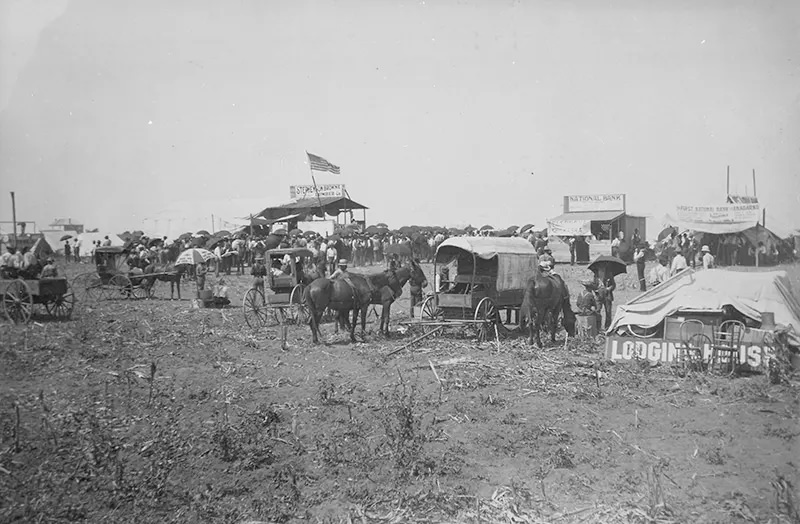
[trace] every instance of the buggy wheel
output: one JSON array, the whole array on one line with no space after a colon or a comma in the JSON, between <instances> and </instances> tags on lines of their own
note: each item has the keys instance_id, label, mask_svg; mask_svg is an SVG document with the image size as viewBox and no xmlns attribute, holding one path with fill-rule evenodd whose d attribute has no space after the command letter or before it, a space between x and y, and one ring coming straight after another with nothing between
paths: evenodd
<instances>
[{"instance_id":1,"label":"buggy wheel","mask_svg":"<svg viewBox=\"0 0 800 524\"><path fill-rule=\"evenodd\" d=\"M67 283L67 291L62 295L57 296L51 301L45 302L45 307L49 315L53 318L60 320L65 320L70 318L76 301L72 286Z\"/></svg>"},{"instance_id":2,"label":"buggy wheel","mask_svg":"<svg viewBox=\"0 0 800 524\"><path fill-rule=\"evenodd\" d=\"M494 328L498 322L499 314L496 306L494 302L491 298L485 297L479 302L474 315L474 320L482 323L476 325L479 342L483 342L490 338L494 332Z\"/></svg>"},{"instance_id":3,"label":"buggy wheel","mask_svg":"<svg viewBox=\"0 0 800 524\"><path fill-rule=\"evenodd\" d=\"M120 274L116 274L111 277L107 286L104 286L105 292L104 294L106 299L125 299L133 297L133 287L131 281L127 276Z\"/></svg>"},{"instance_id":4,"label":"buggy wheel","mask_svg":"<svg viewBox=\"0 0 800 524\"><path fill-rule=\"evenodd\" d=\"M80 303L93 302L102 297L102 281L96 273L84 273L75 277L72 282L71 288L74 293L75 300Z\"/></svg>"},{"instance_id":5,"label":"buggy wheel","mask_svg":"<svg viewBox=\"0 0 800 524\"><path fill-rule=\"evenodd\" d=\"M309 314L303 298L304 288L302 284L297 284L292 290L290 297L290 303L287 317L289 321L297 325L301 325L307 322L309 318Z\"/></svg>"},{"instance_id":6,"label":"buggy wheel","mask_svg":"<svg viewBox=\"0 0 800 524\"><path fill-rule=\"evenodd\" d=\"M22 279L11 281L7 284L3 298L3 311L7 319L15 323L27 323L31 318L33 307L33 297L28 286Z\"/></svg>"},{"instance_id":7,"label":"buggy wheel","mask_svg":"<svg viewBox=\"0 0 800 524\"><path fill-rule=\"evenodd\" d=\"M246 323L252 329L257 329L263 326L266 322L267 314L264 296L258 289L251 289L247 291L243 300L243 311Z\"/></svg>"},{"instance_id":8,"label":"buggy wheel","mask_svg":"<svg viewBox=\"0 0 800 524\"><path fill-rule=\"evenodd\" d=\"M420 308L420 321L441 321L443 316L443 311L437 306L435 294L425 297ZM437 329L437 327L431 326L425 326L422 333L426 334L431 331ZM434 337L439 335L430 335Z\"/></svg>"},{"instance_id":9,"label":"buggy wheel","mask_svg":"<svg viewBox=\"0 0 800 524\"><path fill-rule=\"evenodd\" d=\"M132 292L134 297L138 299L148 299L153 297L155 293L155 286L156 280L154 276L151 283L150 279L146 278L141 279L139 283L132 287Z\"/></svg>"}]
</instances>

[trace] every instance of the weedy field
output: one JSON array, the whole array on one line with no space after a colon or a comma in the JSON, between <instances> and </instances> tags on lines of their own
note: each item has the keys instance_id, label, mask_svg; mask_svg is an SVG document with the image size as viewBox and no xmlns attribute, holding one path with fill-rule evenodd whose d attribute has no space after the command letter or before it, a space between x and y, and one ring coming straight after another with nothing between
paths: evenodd
<instances>
[{"instance_id":1,"label":"weedy field","mask_svg":"<svg viewBox=\"0 0 800 524\"><path fill-rule=\"evenodd\" d=\"M593 341L565 341L562 333L554 347L531 349L520 336L480 344L457 332L425 340L389 356L411 340L413 331L398 330L388 340L368 331L365 342L352 344L330 324L323 326L325 344L312 346L307 326L290 326L287 348L282 350L278 326L252 331L245 325L240 304L250 278L231 276L233 308L193 310L190 300L170 301L161 287L155 300L113 300L79 307L70 322L37 321L27 326L0 325L0 522L511 522L798 522L800 436L797 375L723 377L640 363L614 364L603 359L601 337ZM393 311L395 321L408 318L407 290ZM632 276L622 280L618 302L636 293ZM568 267L561 269L575 291L582 270ZM66 269L72 275L89 268L72 265ZM368 329L377 332L374 316Z\"/></svg>"}]
</instances>

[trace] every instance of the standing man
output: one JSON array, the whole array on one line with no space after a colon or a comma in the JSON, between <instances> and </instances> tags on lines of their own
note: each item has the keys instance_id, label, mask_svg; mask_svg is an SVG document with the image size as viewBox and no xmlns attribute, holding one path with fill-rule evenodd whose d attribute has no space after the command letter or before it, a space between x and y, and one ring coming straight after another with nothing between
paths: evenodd
<instances>
[{"instance_id":1,"label":"standing man","mask_svg":"<svg viewBox=\"0 0 800 524\"><path fill-rule=\"evenodd\" d=\"M77 238L75 238L74 241L73 251L74 255L74 260L77 264L81 262L80 255L81 241Z\"/></svg>"},{"instance_id":2,"label":"standing man","mask_svg":"<svg viewBox=\"0 0 800 524\"><path fill-rule=\"evenodd\" d=\"M714 267L714 258L711 254L710 249L708 245L703 245L701 251L703 253L702 260L702 264L704 269L710 269Z\"/></svg>"},{"instance_id":3,"label":"standing man","mask_svg":"<svg viewBox=\"0 0 800 524\"><path fill-rule=\"evenodd\" d=\"M264 286L264 279L267 274L267 270L264 264L264 258L259 256L260 257L256 257L255 261L251 269L251 274L254 278L253 284L253 288L259 290L263 295L265 291Z\"/></svg>"},{"instance_id":4,"label":"standing man","mask_svg":"<svg viewBox=\"0 0 800 524\"><path fill-rule=\"evenodd\" d=\"M70 245L68 240L66 240L64 246L65 263L66 262L68 262L72 260L72 250L71 245Z\"/></svg>"},{"instance_id":5,"label":"standing man","mask_svg":"<svg viewBox=\"0 0 800 524\"><path fill-rule=\"evenodd\" d=\"M576 238L577 237L574 236L570 237L568 242L569 244L570 260L570 264L574 266L576 262Z\"/></svg>"},{"instance_id":6,"label":"standing man","mask_svg":"<svg viewBox=\"0 0 800 524\"><path fill-rule=\"evenodd\" d=\"M621 244L624 238L624 232L620 230L617 235L611 243L611 255L616 257L620 257L620 250Z\"/></svg>"},{"instance_id":7,"label":"standing man","mask_svg":"<svg viewBox=\"0 0 800 524\"><path fill-rule=\"evenodd\" d=\"M643 245L639 244L636 248L633 259L636 265L637 269L637 275L639 280L640 290L642 292L646 291L645 268L645 249Z\"/></svg>"},{"instance_id":8,"label":"standing man","mask_svg":"<svg viewBox=\"0 0 800 524\"><path fill-rule=\"evenodd\" d=\"M609 265L603 265L594 269L595 279L599 282L598 289L598 296L600 305L604 310L604 325L606 329L610 326L613 313L614 290L616 289L616 284L615 279Z\"/></svg>"},{"instance_id":9,"label":"standing man","mask_svg":"<svg viewBox=\"0 0 800 524\"><path fill-rule=\"evenodd\" d=\"M423 299L422 286L412 280L409 281L410 301L410 317L414 319L414 309L417 304L422 302ZM414 262L418 265L420 264L420 260L415 258Z\"/></svg>"},{"instance_id":10,"label":"standing man","mask_svg":"<svg viewBox=\"0 0 800 524\"><path fill-rule=\"evenodd\" d=\"M333 242L329 242L326 251L325 250L329 274L331 274L331 279L334 279L333 275L336 271L336 263L338 252ZM344 269L346 270L346 260Z\"/></svg>"},{"instance_id":11,"label":"standing man","mask_svg":"<svg viewBox=\"0 0 800 524\"><path fill-rule=\"evenodd\" d=\"M204 290L205 284L206 279L207 269L205 262L201 262L201 263L197 265L196 272L196 282L198 291Z\"/></svg>"},{"instance_id":12,"label":"standing man","mask_svg":"<svg viewBox=\"0 0 800 524\"><path fill-rule=\"evenodd\" d=\"M684 270L688 267L685 257L684 257L680 248L678 248L674 257L671 264L670 277Z\"/></svg>"}]
</instances>

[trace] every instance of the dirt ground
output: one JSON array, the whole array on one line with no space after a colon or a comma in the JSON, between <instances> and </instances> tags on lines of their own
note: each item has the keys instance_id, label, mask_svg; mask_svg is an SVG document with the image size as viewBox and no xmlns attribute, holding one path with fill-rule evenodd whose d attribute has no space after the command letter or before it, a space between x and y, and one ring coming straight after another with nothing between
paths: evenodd
<instances>
[{"instance_id":1,"label":"dirt ground","mask_svg":"<svg viewBox=\"0 0 800 524\"><path fill-rule=\"evenodd\" d=\"M408 318L407 290L393 309L392 338L379 337L373 316L364 342L353 344L331 324L323 325L324 345L311 345L308 326L289 326L287 350L281 350L280 329L276 324L254 331L246 326L240 304L251 278L231 276L233 306L223 309L193 309L186 286L183 301L172 301L163 282L153 300L116 300L81 305L68 323L39 319L25 327L0 322L0 522L516 522L797 522L800 505L798 376L773 385L763 374L733 378L697 373L685 376L673 368L640 362L616 364L603 360L603 340L565 342L562 332L553 348L534 349L514 335L481 344L455 329L397 352L418 333L397 323ZM558 266L575 294L585 269ZM617 303L637 293L634 276L621 279ZM92 267L72 264L65 269L73 276Z\"/></svg>"}]
</instances>

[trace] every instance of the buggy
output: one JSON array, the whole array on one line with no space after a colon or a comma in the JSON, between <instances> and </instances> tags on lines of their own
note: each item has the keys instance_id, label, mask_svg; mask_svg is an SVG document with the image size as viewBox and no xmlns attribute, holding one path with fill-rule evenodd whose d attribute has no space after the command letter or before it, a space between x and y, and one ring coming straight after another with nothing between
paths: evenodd
<instances>
[{"instance_id":1,"label":"buggy","mask_svg":"<svg viewBox=\"0 0 800 524\"><path fill-rule=\"evenodd\" d=\"M259 289L253 288L247 291L243 300L243 308L245 320L249 327L255 329L265 325L271 315L278 324L291 323L301 324L306 322L308 318L308 312L303 301L303 295L307 278L304 272L305 262L313 257L312 252L305 248L272 249L266 253L267 275L264 282L272 292L263 294Z\"/></svg>"}]
</instances>

